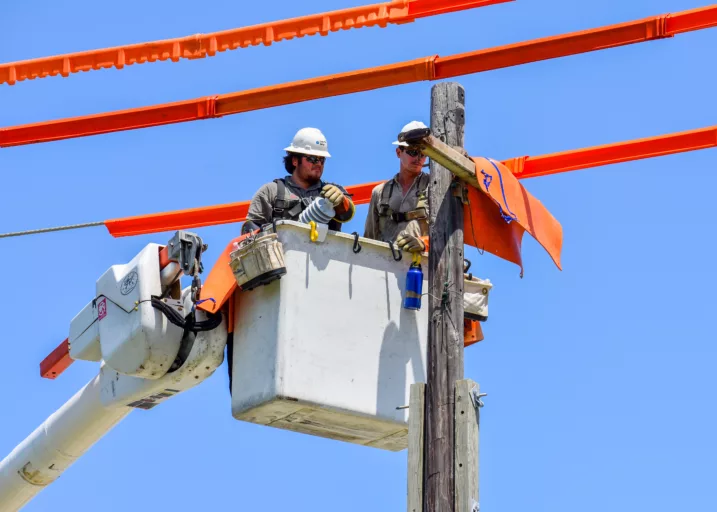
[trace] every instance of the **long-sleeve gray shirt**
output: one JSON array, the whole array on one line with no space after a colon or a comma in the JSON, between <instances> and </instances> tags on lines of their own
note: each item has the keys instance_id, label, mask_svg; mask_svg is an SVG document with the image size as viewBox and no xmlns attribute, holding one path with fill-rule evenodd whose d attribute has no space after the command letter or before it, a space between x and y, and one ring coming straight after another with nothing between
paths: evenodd
<instances>
[{"instance_id":1,"label":"long-sleeve gray shirt","mask_svg":"<svg viewBox=\"0 0 717 512\"><path fill-rule=\"evenodd\" d=\"M272 222L274 217L274 207L278 194L278 186L276 182L272 181L262 186L255 194L250 204L247 216L247 220L251 220L260 226ZM321 181L305 189L297 185L290 176L285 177L286 193L285 201L305 200L311 201L319 196L323 187L326 183ZM333 218L337 221L331 221L330 229L340 231L341 227L340 223L346 222L352 218L354 211L351 207L347 212L339 213ZM342 192L348 196L346 190L342 187L337 185ZM298 220L298 214L297 216L290 220Z\"/></svg>"},{"instance_id":2,"label":"long-sleeve gray shirt","mask_svg":"<svg viewBox=\"0 0 717 512\"><path fill-rule=\"evenodd\" d=\"M405 229L410 234L420 237L429 235L428 219L414 220L402 222L397 222L388 216L379 216L382 200L392 211L405 213L421 208L425 208L428 214L428 175L422 172L416 178L409 189L405 194L398 180L398 174L391 180L374 188L371 197L368 214L366 219L364 237L384 241L395 241L399 233Z\"/></svg>"}]
</instances>

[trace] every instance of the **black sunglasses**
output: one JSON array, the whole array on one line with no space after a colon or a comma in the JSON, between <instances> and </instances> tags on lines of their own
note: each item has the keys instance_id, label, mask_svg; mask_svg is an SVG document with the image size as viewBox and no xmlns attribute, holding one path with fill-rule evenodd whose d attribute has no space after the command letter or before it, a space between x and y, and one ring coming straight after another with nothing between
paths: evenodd
<instances>
[{"instance_id":1,"label":"black sunglasses","mask_svg":"<svg viewBox=\"0 0 717 512\"><path fill-rule=\"evenodd\" d=\"M322 156L316 156L310 155L304 157L309 163L314 164L320 163L324 165L326 158Z\"/></svg>"},{"instance_id":2,"label":"black sunglasses","mask_svg":"<svg viewBox=\"0 0 717 512\"><path fill-rule=\"evenodd\" d=\"M421 150L420 152L420 149L413 148L409 148L411 149L404 149L404 152L410 156L413 157L423 156Z\"/></svg>"}]
</instances>

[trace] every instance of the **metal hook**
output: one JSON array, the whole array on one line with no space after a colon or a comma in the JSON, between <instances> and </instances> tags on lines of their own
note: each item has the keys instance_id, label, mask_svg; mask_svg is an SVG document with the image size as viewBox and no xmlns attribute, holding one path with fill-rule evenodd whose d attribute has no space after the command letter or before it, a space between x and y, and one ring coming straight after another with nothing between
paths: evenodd
<instances>
[{"instance_id":1,"label":"metal hook","mask_svg":"<svg viewBox=\"0 0 717 512\"><path fill-rule=\"evenodd\" d=\"M402 251L399 249L397 253L395 247L392 242L387 242L391 251L394 260L397 261L401 261L402 259ZM396 257L396 254L398 254L398 257Z\"/></svg>"},{"instance_id":2,"label":"metal hook","mask_svg":"<svg viewBox=\"0 0 717 512\"><path fill-rule=\"evenodd\" d=\"M359 236L358 232L353 232L354 237L353 250L354 253L357 254L361 251L362 247L359 242Z\"/></svg>"},{"instance_id":3,"label":"metal hook","mask_svg":"<svg viewBox=\"0 0 717 512\"><path fill-rule=\"evenodd\" d=\"M471 261L465 258L464 259L464 268L463 272L466 273L468 272L471 267L472 264Z\"/></svg>"}]
</instances>

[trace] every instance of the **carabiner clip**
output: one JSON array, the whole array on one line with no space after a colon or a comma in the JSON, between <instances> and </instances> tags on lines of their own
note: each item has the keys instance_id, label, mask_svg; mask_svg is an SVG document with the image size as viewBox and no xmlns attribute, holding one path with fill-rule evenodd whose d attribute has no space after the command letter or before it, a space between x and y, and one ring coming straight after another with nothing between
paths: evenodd
<instances>
[{"instance_id":1,"label":"carabiner clip","mask_svg":"<svg viewBox=\"0 0 717 512\"><path fill-rule=\"evenodd\" d=\"M399 249L397 252L394 246L393 242L387 242L391 251L394 260L397 261L401 261L402 259L402 251ZM398 253L398 257L396 256Z\"/></svg>"},{"instance_id":2,"label":"carabiner clip","mask_svg":"<svg viewBox=\"0 0 717 512\"><path fill-rule=\"evenodd\" d=\"M362 247L359 242L359 236L358 232L353 232L354 237L353 250L354 253L357 254L361 251Z\"/></svg>"},{"instance_id":3,"label":"carabiner clip","mask_svg":"<svg viewBox=\"0 0 717 512\"><path fill-rule=\"evenodd\" d=\"M311 221L309 222L310 228L310 238L311 242L315 242L319 239L319 234L317 229L317 225L315 221Z\"/></svg>"}]
</instances>

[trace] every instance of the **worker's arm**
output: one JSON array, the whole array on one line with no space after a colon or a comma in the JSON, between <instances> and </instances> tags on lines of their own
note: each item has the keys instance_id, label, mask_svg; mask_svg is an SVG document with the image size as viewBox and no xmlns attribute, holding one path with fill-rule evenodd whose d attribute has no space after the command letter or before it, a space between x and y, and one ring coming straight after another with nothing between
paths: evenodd
<instances>
[{"instance_id":1,"label":"worker's arm","mask_svg":"<svg viewBox=\"0 0 717 512\"><path fill-rule=\"evenodd\" d=\"M348 193L343 187L333 184L328 184L323 187L321 194L324 197L333 204L336 214L333 218L340 223L345 223L349 221L353 218L355 211L355 206Z\"/></svg>"},{"instance_id":2,"label":"worker's arm","mask_svg":"<svg viewBox=\"0 0 717 512\"><path fill-rule=\"evenodd\" d=\"M380 239L379 224L378 206L382 188L382 185L379 185L373 189L369 206L368 212L365 223L364 237L367 238L376 240Z\"/></svg>"},{"instance_id":3,"label":"worker's arm","mask_svg":"<svg viewBox=\"0 0 717 512\"><path fill-rule=\"evenodd\" d=\"M271 182L264 185L257 191L251 201L247 215L247 221L251 221L260 226L271 223L273 219L273 205L277 192L275 183Z\"/></svg>"}]
</instances>

